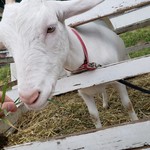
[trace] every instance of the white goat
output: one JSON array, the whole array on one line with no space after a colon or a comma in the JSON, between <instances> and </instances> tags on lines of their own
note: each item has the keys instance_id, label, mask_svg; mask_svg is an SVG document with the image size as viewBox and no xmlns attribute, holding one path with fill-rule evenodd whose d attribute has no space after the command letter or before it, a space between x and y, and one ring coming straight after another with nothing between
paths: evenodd
<instances>
[{"instance_id":1,"label":"white goat","mask_svg":"<svg viewBox=\"0 0 150 150\"><path fill-rule=\"evenodd\" d=\"M18 90L21 99L29 109L39 109L43 107L47 104L47 99L52 97L56 82L63 67L71 71L77 70L84 62L85 58L83 51L83 45L72 30L71 28L65 25L64 20L75 15L80 14L92 8L104 0L76 0L60 2L56 1L36 0L24 0L20 3L16 3L12 0L8 0L6 3L2 20L0 24L0 40L12 53L16 64L18 81ZM128 59L123 42L116 34L106 27L99 21L93 22L76 28L79 34L82 38L87 48L90 62L94 62L103 65L116 62L123 60ZM94 101L93 94L102 92L104 101L104 107L107 107L107 95L105 89L105 85L99 85L97 86L91 87L79 90L79 94L81 95L85 102L96 127L97 128L101 127L98 111ZM114 84L119 92L123 105L130 115L131 120L136 120L138 119L133 108L125 86L115 82Z\"/></svg>"}]
</instances>

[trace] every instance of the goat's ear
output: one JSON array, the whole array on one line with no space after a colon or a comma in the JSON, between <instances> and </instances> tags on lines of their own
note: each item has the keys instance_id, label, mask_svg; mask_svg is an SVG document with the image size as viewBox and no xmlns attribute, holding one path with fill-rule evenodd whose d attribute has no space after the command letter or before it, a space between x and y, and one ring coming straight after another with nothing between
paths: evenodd
<instances>
[{"instance_id":1,"label":"goat's ear","mask_svg":"<svg viewBox=\"0 0 150 150\"><path fill-rule=\"evenodd\" d=\"M64 20L70 17L80 14L89 10L94 7L100 3L104 1L105 0L74 0L70 1L65 1L60 3L60 7L58 16L59 15L61 15L57 17L60 17L60 19Z\"/></svg>"}]
</instances>

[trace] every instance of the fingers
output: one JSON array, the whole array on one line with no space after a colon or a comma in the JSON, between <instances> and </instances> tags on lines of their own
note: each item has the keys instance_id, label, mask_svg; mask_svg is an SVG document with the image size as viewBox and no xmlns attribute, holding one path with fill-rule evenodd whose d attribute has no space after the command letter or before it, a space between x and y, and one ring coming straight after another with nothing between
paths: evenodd
<instances>
[{"instance_id":1,"label":"fingers","mask_svg":"<svg viewBox=\"0 0 150 150\"><path fill-rule=\"evenodd\" d=\"M8 113L9 112L16 112L17 110L17 108L15 104L12 99L7 96L5 96L5 100L3 104L2 103L2 108L3 110L6 109ZM2 97L2 92L0 90L0 101ZM5 115L3 113L3 112L0 112L0 117Z\"/></svg>"},{"instance_id":2,"label":"fingers","mask_svg":"<svg viewBox=\"0 0 150 150\"><path fill-rule=\"evenodd\" d=\"M17 108L15 104L13 103L15 102L5 102L4 104L3 102L2 109L5 109L9 112L13 112L17 111Z\"/></svg>"},{"instance_id":3,"label":"fingers","mask_svg":"<svg viewBox=\"0 0 150 150\"><path fill-rule=\"evenodd\" d=\"M6 109L7 111L8 112L16 112L17 110L17 108L15 104L13 103L15 102L5 102L2 104L2 108L3 110ZM3 111L1 111L0 114L0 118L5 116Z\"/></svg>"}]
</instances>

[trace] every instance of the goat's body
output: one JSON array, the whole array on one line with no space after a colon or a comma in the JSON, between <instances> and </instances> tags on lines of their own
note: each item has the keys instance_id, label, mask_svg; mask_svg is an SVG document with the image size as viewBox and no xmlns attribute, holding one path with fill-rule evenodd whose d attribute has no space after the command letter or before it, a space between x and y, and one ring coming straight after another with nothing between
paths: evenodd
<instances>
[{"instance_id":1,"label":"goat's body","mask_svg":"<svg viewBox=\"0 0 150 150\"><path fill-rule=\"evenodd\" d=\"M91 62L95 62L96 64L105 65L121 61L128 59L128 56L126 50L125 52L125 47L123 42L120 37L113 32L100 21L94 21L96 22L89 23L76 28L85 43L88 53L90 63ZM106 89L107 84L100 84L102 85L98 85L91 87L86 88L79 90L79 93L84 100L86 104L94 122L97 128L101 127L101 123L99 118L99 114L96 106L94 101L94 97L93 96L98 93L102 93L103 99L103 107L107 108L108 106L108 98L107 94ZM69 40L71 41L69 58L70 62L68 61L69 64L66 64L66 66L70 66L69 70L74 69L76 69L72 67L77 65L74 64L78 64L78 59L80 62L80 59L84 60L84 58L83 51L79 45L81 43L77 43L77 41L73 40L75 42L73 43L71 38L72 36L71 30L69 30ZM131 118L131 120L137 120L137 117L135 113L127 93L126 88L125 86L120 84L116 82L115 82L111 84L118 88L117 89L120 95L122 102L124 106L128 111ZM79 52L77 57L70 57L73 55L74 51L78 51ZM111 75L110 73L108 76Z\"/></svg>"},{"instance_id":2,"label":"goat's body","mask_svg":"<svg viewBox=\"0 0 150 150\"><path fill-rule=\"evenodd\" d=\"M77 27L78 32L80 33L83 39L86 44L88 50L89 58L90 62L95 62L98 64L104 65L117 62L123 60L127 59L127 56L125 50L124 44L121 38L113 32L107 27L102 24L102 21L98 21L100 20L93 22Z\"/></svg>"},{"instance_id":3,"label":"goat's body","mask_svg":"<svg viewBox=\"0 0 150 150\"><path fill-rule=\"evenodd\" d=\"M104 65L128 59L128 56L125 50L125 47L123 42L121 38L113 32L100 21L96 21L77 27L76 30L78 31L86 45L88 51L89 59L90 62L94 62L97 64ZM77 50L73 50L74 51L78 51L78 47L76 42L71 42L71 44L70 48L72 52L72 48L72 47L76 49ZM74 63L74 62L78 60L70 61L69 63L69 67L72 62ZM69 41L70 39L73 36L69 36ZM83 55L82 54L78 57L83 57ZM82 52L80 49L80 53L83 53Z\"/></svg>"}]
</instances>

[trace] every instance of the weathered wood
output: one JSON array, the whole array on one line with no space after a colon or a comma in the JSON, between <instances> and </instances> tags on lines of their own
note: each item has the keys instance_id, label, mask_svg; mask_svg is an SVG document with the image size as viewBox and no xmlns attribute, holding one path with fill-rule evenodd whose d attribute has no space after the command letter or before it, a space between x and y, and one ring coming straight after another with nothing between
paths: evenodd
<instances>
[{"instance_id":1,"label":"weathered wood","mask_svg":"<svg viewBox=\"0 0 150 150\"><path fill-rule=\"evenodd\" d=\"M117 34L121 34L127 32L137 29L143 28L149 26L150 26L150 19L148 19L137 23L135 23L131 25L126 26L119 28L118 28L114 30Z\"/></svg>"},{"instance_id":2,"label":"weathered wood","mask_svg":"<svg viewBox=\"0 0 150 150\"><path fill-rule=\"evenodd\" d=\"M9 64L14 62L13 58L11 57L2 57L4 58L0 58L0 65Z\"/></svg>"},{"instance_id":3,"label":"weathered wood","mask_svg":"<svg viewBox=\"0 0 150 150\"><path fill-rule=\"evenodd\" d=\"M82 21L81 19L77 19L72 23L70 23L71 28L72 27L76 27L80 25L100 19L105 18L103 17L108 17L123 13L132 9L139 8L150 4L150 1L148 0L121 0L117 1L111 0L105 0L105 1L93 9L89 11L89 15L82 15ZM93 12L91 17L90 12Z\"/></svg>"},{"instance_id":4,"label":"weathered wood","mask_svg":"<svg viewBox=\"0 0 150 150\"><path fill-rule=\"evenodd\" d=\"M17 80L13 81L7 83L7 88L10 88L16 85L17 85ZM5 85L0 85L0 90L2 90L4 86Z\"/></svg>"},{"instance_id":5,"label":"weathered wood","mask_svg":"<svg viewBox=\"0 0 150 150\"><path fill-rule=\"evenodd\" d=\"M109 18L113 25L114 29L121 28L128 26L129 26L136 23L145 21L150 18L150 14L148 13L150 9L150 5L147 5L138 9L134 9L130 11L124 12L126 13L116 15L109 17Z\"/></svg>"},{"instance_id":6,"label":"weathered wood","mask_svg":"<svg viewBox=\"0 0 150 150\"><path fill-rule=\"evenodd\" d=\"M102 68L98 68L98 69L94 71L90 71L83 73L62 78L58 80L56 86L55 91L53 95L58 95L83 88L94 86L100 84L112 82L117 80L129 77L137 76L138 75L148 73L150 72L150 65L149 67L150 61L150 56L146 56L148 57L144 57L132 60L128 60L124 62L120 62L116 64L113 64L109 66L106 66ZM18 93L17 89L13 89L15 90L9 91L8 95L11 94L10 97L14 99L13 95L18 95ZM134 66L139 66L137 67Z\"/></svg>"},{"instance_id":7,"label":"weathered wood","mask_svg":"<svg viewBox=\"0 0 150 150\"><path fill-rule=\"evenodd\" d=\"M148 43L144 43L139 45L140 44L126 48L127 51L129 52L133 52L144 49L145 48L150 48L150 42L146 42ZM14 63L13 57L2 57L4 58L0 58L0 66L6 65L12 63ZM1 90L1 85L0 88Z\"/></svg>"},{"instance_id":8,"label":"weathered wood","mask_svg":"<svg viewBox=\"0 0 150 150\"><path fill-rule=\"evenodd\" d=\"M150 72L150 65L149 67L150 61L150 55L149 57L147 56L148 57L138 58L139 59L130 60L116 64L101 68L98 69L94 71L91 71L75 75L68 77L63 78L57 81L56 88L54 94L55 95L62 94L68 92L79 89L94 86L100 84L106 83L114 81L125 78L134 76ZM139 67L134 67L137 66Z\"/></svg>"},{"instance_id":9,"label":"weathered wood","mask_svg":"<svg viewBox=\"0 0 150 150\"><path fill-rule=\"evenodd\" d=\"M137 148L141 149L145 147L146 146L150 146L150 132L147 131L150 131L150 120L147 121L134 123L132 124L121 125L121 126L109 128L107 129L97 130L90 132L78 135L71 135L67 137L63 137L46 141L41 142L43 141L29 143L18 146L11 147L9 148L5 148L5 150L50 150L48 149L57 150L101 150L99 149L106 150L117 150L128 149Z\"/></svg>"},{"instance_id":10,"label":"weathered wood","mask_svg":"<svg viewBox=\"0 0 150 150\"><path fill-rule=\"evenodd\" d=\"M147 48L150 48L150 42L146 42L148 43L144 43L139 45L132 46L125 49L129 52L133 52ZM149 52L150 54L150 51Z\"/></svg>"}]
</instances>

